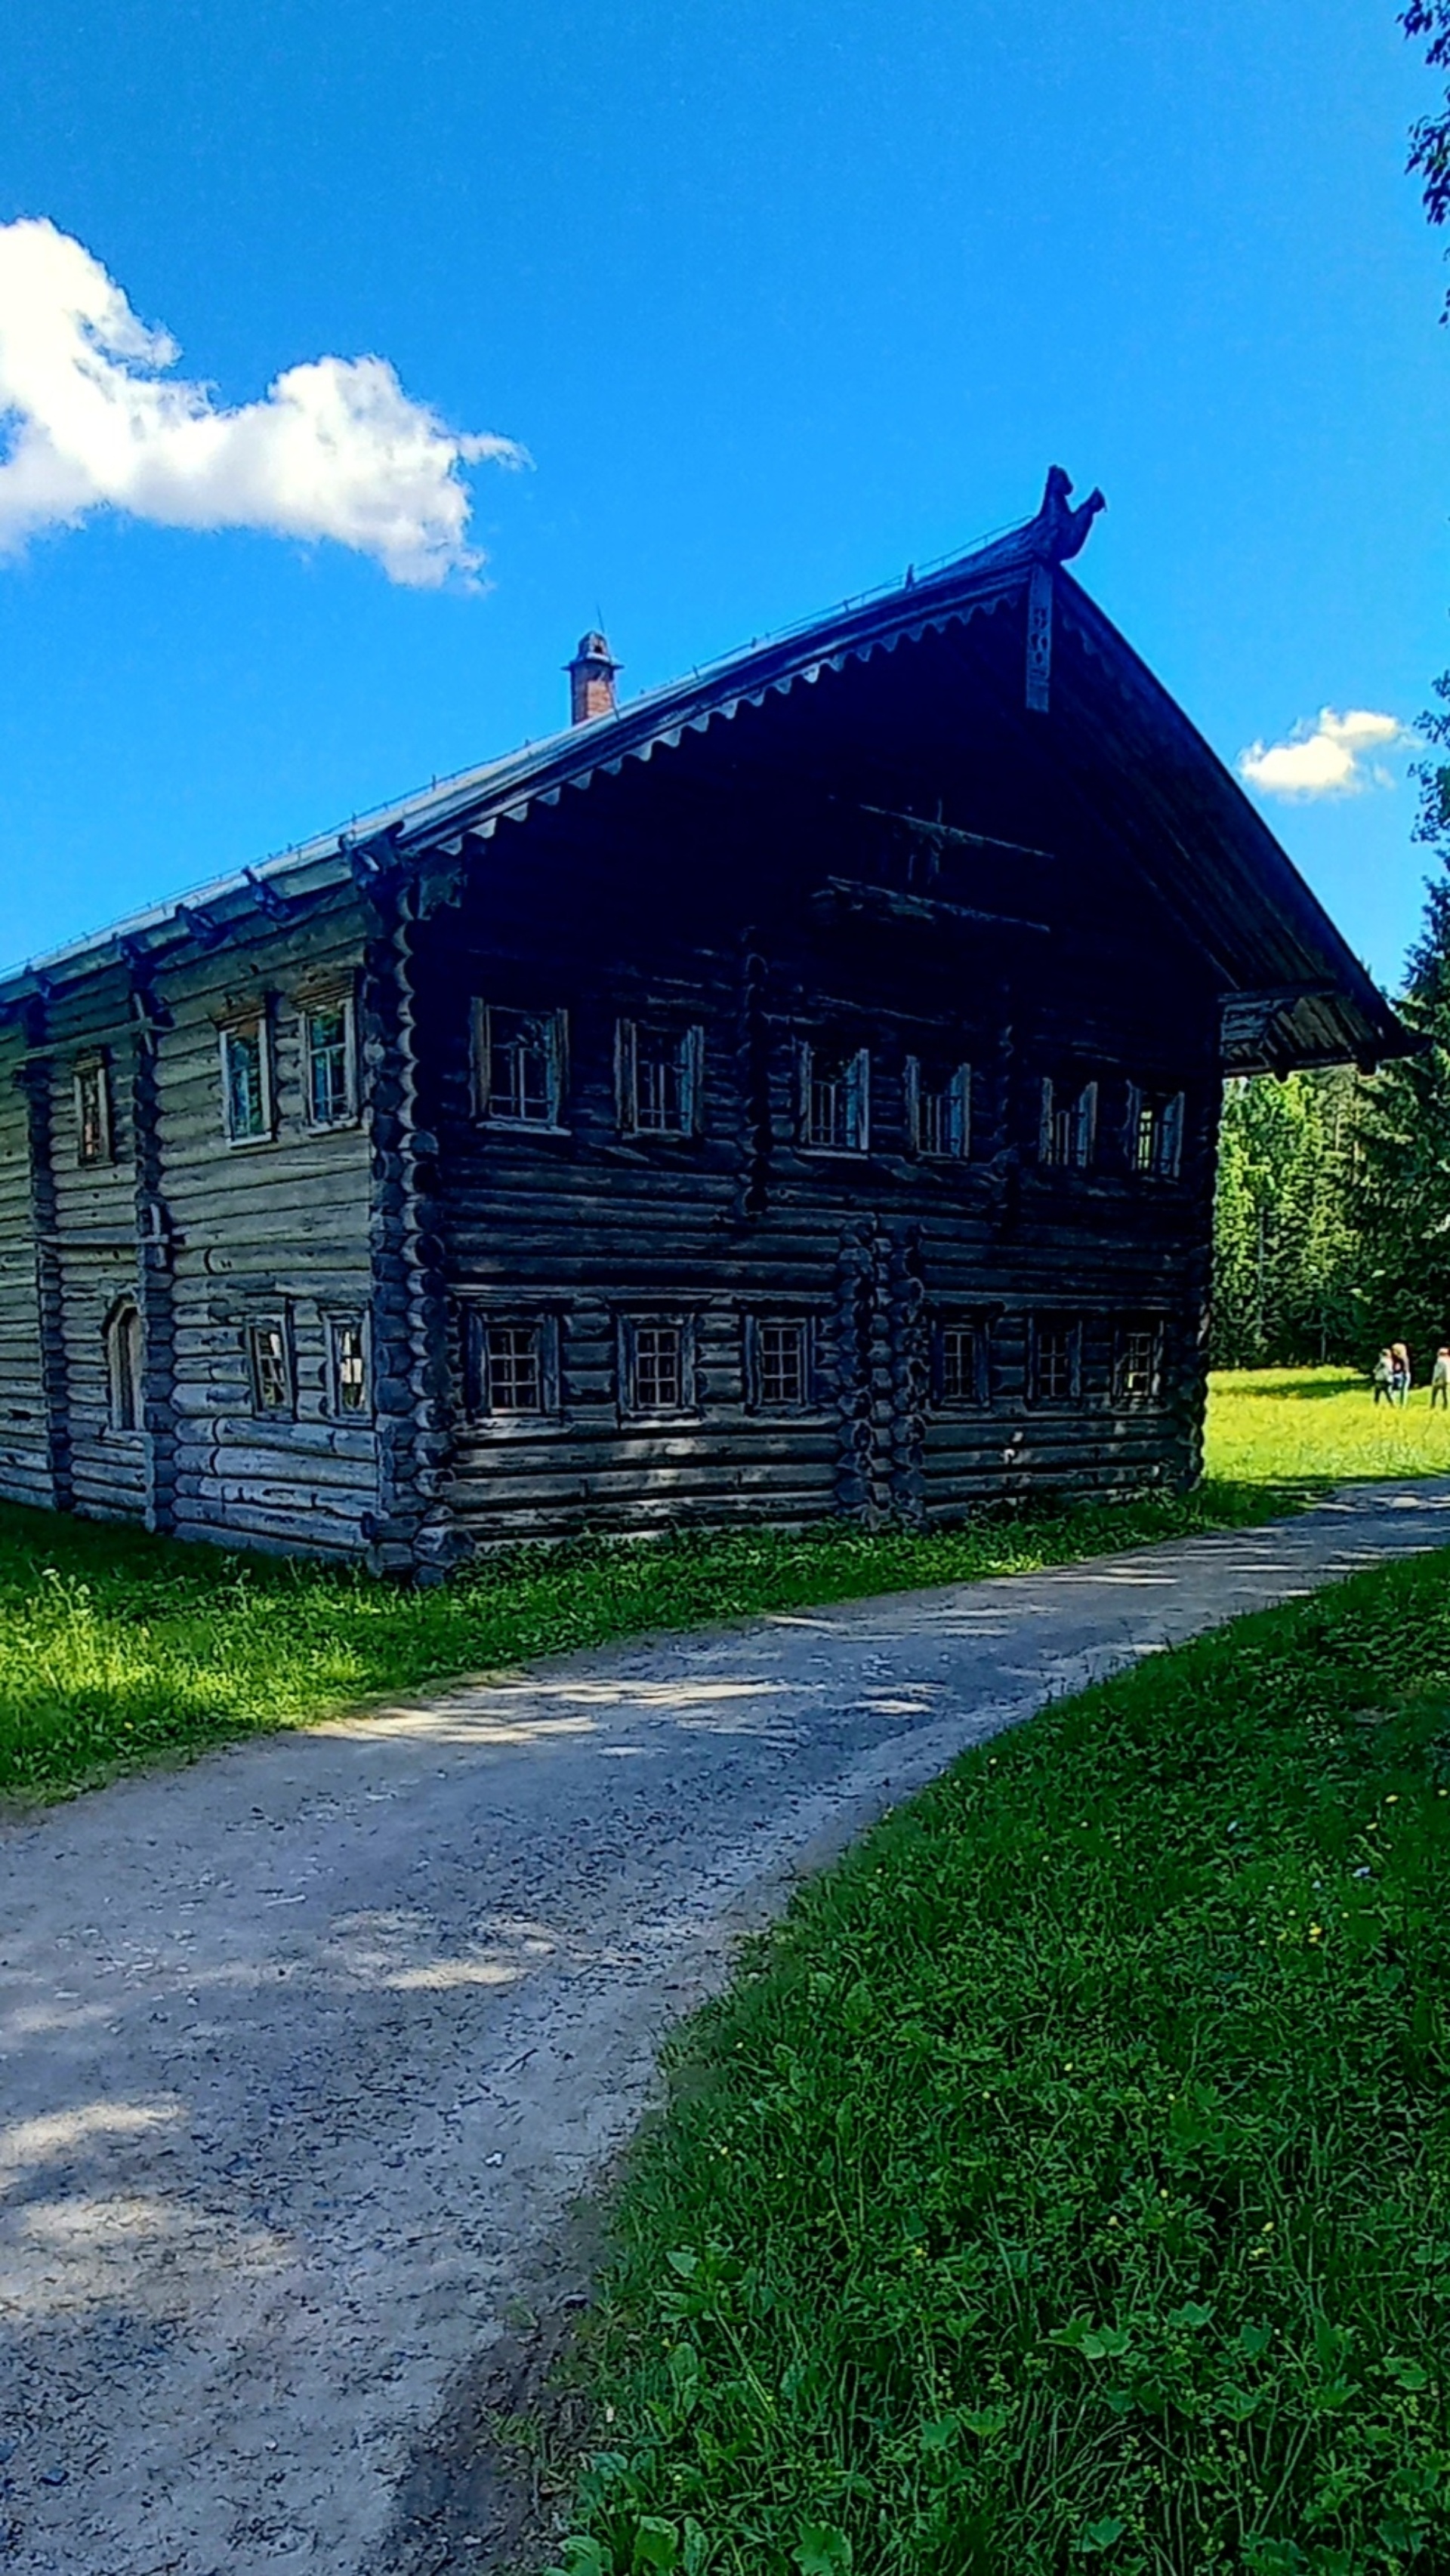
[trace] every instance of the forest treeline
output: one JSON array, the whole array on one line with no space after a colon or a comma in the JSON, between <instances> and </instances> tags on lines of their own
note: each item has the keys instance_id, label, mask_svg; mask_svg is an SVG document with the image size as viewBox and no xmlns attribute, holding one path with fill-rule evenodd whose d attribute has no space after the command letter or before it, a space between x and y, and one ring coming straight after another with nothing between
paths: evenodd
<instances>
[{"instance_id":1,"label":"forest treeline","mask_svg":"<svg viewBox=\"0 0 1450 2576\"><path fill-rule=\"evenodd\" d=\"M1436 683L1441 706L1420 721L1428 755L1418 768L1421 798L1417 837L1436 853L1421 934L1409 957L1400 1015L1424 1040L1423 1050L1367 1076L1349 1068L1231 1082L1224 1099L1216 1212L1213 1359L1220 1366L1343 1361L1367 1365L1386 1340L1405 1339L1417 1355L1450 1340L1450 680Z\"/></svg>"}]
</instances>

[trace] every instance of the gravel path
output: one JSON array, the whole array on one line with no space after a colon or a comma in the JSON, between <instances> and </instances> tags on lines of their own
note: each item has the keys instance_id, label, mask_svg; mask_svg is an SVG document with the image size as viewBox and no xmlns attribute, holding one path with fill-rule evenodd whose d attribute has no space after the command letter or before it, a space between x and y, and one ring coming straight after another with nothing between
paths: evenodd
<instances>
[{"instance_id":1,"label":"gravel path","mask_svg":"<svg viewBox=\"0 0 1450 2576\"><path fill-rule=\"evenodd\" d=\"M1354 1491L1295 1520L1030 1576L870 1601L578 1657L418 1708L247 1744L174 1774L139 1778L0 1832L0 2568L27 2576L244 2576L293 2568L372 2576L399 2564L394 2497L461 2372L487 2348L569 2204L639 2117L662 2029L715 1982L742 1927L779 1902L789 1880L974 1741L1121 1662L1389 1555L1450 1543L1450 1482Z\"/></svg>"}]
</instances>

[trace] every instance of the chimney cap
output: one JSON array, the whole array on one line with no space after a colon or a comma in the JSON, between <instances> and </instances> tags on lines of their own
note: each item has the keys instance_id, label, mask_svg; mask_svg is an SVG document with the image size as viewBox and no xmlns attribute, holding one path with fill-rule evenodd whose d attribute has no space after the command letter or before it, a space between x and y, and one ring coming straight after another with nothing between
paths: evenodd
<instances>
[{"instance_id":1,"label":"chimney cap","mask_svg":"<svg viewBox=\"0 0 1450 2576\"><path fill-rule=\"evenodd\" d=\"M573 661L564 667L571 671L584 665L599 666L611 674L623 667L613 656L606 636L600 630L589 630L581 637Z\"/></svg>"}]
</instances>

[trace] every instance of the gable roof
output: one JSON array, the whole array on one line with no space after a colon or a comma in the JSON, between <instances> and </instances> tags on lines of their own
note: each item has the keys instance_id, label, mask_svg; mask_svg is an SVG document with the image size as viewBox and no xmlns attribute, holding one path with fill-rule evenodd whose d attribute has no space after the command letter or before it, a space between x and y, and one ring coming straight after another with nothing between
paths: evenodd
<instances>
[{"instance_id":1,"label":"gable roof","mask_svg":"<svg viewBox=\"0 0 1450 2576\"><path fill-rule=\"evenodd\" d=\"M1067 475L1053 467L1039 512L1013 532L931 572L839 608L593 719L409 797L367 819L147 910L0 977L0 1009L117 961L170 952L197 935L208 938L329 888L460 849L562 794L732 720L741 711L1013 601L1029 601L1027 703L1045 706L1054 627L1062 676L1051 679L1055 735L1084 751L1107 735L1149 825L1134 849L1158 896L1214 966L1222 992L1224 1067L1245 1072L1353 1060L1368 1064L1416 1046L1242 789L1144 663L1065 568L1088 534L1101 494L1073 509Z\"/></svg>"}]
</instances>

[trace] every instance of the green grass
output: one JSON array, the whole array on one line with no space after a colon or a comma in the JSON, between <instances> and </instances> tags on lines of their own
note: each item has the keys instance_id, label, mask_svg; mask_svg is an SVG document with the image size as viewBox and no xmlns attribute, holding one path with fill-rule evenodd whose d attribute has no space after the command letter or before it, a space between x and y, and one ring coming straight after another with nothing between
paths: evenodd
<instances>
[{"instance_id":1,"label":"green grass","mask_svg":"<svg viewBox=\"0 0 1450 2576\"><path fill-rule=\"evenodd\" d=\"M1211 1402L1208 1480L1192 1498L1156 1497L980 1520L958 1530L870 1535L838 1525L796 1534L703 1534L667 1540L511 1551L438 1591L410 1592L354 1574L165 1544L137 1533L0 1506L0 1797L52 1796L148 1761L181 1758L239 1734L307 1722L469 1673L626 1635L912 1586L1016 1571L1268 1516L1342 1476L1450 1469L1450 1429L1418 1398L1405 1415L1374 1411L1362 1386L1340 1370L1220 1379Z\"/></svg>"},{"instance_id":2,"label":"green grass","mask_svg":"<svg viewBox=\"0 0 1450 2576\"><path fill-rule=\"evenodd\" d=\"M1264 1491L1250 1484L977 1522L951 1530L870 1534L839 1524L796 1533L691 1534L648 1544L620 1542L510 1551L442 1588L417 1591L334 1570L162 1542L137 1534L0 1505L0 1797L49 1797L149 1761L181 1758L238 1735L311 1721L458 1676L636 1633L920 1585L1014 1572L1263 1516Z\"/></svg>"},{"instance_id":3,"label":"green grass","mask_svg":"<svg viewBox=\"0 0 1450 2576\"><path fill-rule=\"evenodd\" d=\"M616 2214L617 2260L583 2350L599 2439L563 2560L576 2573L671 2567L704 2576L1061 2576L1099 2565L1112 2576L1441 2576L1450 2562L1450 1915L1450 1563L1438 1556L1407 1562L1226 1630L1057 1706L972 1756L803 1890L734 1989L676 2048L669 2112L638 2144Z\"/></svg>"},{"instance_id":4,"label":"green grass","mask_svg":"<svg viewBox=\"0 0 1450 2576\"><path fill-rule=\"evenodd\" d=\"M1413 1390L1404 1409L1373 1403L1365 1377L1340 1367L1217 1373L1212 1381L1207 1436L1209 1473L1227 1480L1287 1484L1450 1473L1450 1410L1430 1411L1428 1386Z\"/></svg>"}]
</instances>

